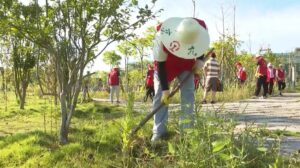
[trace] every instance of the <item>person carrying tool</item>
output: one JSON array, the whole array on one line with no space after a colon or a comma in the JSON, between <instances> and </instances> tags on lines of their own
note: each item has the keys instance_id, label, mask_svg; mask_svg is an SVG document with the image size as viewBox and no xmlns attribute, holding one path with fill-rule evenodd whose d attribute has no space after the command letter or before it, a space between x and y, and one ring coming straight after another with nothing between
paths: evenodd
<instances>
[{"instance_id":1,"label":"person carrying tool","mask_svg":"<svg viewBox=\"0 0 300 168\"><path fill-rule=\"evenodd\" d=\"M169 83L176 78L178 79L180 84L181 102L180 127L183 129L191 127L193 123L194 113L194 77L191 73L199 74L203 66L204 53L209 47L209 36L205 22L202 20L194 18L182 18L174 17L168 19L158 26L157 27L157 34L155 38L153 52L155 63L154 84L155 94L153 102L153 109L155 109L163 103L165 105L157 111L154 116L153 134L151 140L152 141L156 141L162 138L167 132L168 108L170 91L169 90Z\"/></svg>"}]
</instances>

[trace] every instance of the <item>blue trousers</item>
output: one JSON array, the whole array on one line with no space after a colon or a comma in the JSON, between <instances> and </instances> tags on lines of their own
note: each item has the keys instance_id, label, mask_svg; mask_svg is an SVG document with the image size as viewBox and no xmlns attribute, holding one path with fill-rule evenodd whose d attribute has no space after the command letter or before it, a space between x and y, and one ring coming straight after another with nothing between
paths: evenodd
<instances>
[{"instance_id":1,"label":"blue trousers","mask_svg":"<svg viewBox=\"0 0 300 168\"><path fill-rule=\"evenodd\" d=\"M180 125L181 129L183 129L188 128L192 126L194 122L194 104L195 100L194 95L194 75L190 75L192 76L186 81L185 82L180 89L181 99L181 112L179 116L180 116ZM167 132L168 112L168 108L167 106L163 106L154 116L153 135L159 135L159 136L164 134ZM153 109L155 109L161 104L162 90L159 80L157 72L155 72L154 75L154 83L155 95L153 101ZM185 71L178 75L177 77L179 81L180 82L191 72L187 71Z\"/></svg>"}]
</instances>

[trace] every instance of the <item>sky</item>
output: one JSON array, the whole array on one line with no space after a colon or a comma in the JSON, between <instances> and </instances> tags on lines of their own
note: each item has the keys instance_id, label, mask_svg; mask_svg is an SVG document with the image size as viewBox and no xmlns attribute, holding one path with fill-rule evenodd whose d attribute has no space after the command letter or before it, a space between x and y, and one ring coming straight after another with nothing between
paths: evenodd
<instances>
[{"instance_id":1,"label":"sky","mask_svg":"<svg viewBox=\"0 0 300 168\"><path fill-rule=\"evenodd\" d=\"M295 47L300 47L300 0L196 0L196 11L195 16L200 19L204 20L208 26L211 42L218 40L222 29L222 21L221 8L224 11L225 27L227 33L232 33L233 29L234 5L236 9L235 16L236 14L236 34L238 39L242 41L242 45L238 51L245 50L254 54L258 52L259 48L271 48L273 52L280 53L293 51ZM193 5L192 0L157 0L154 10L163 9L156 20L147 23L144 27L153 26L159 21L163 21L170 17L189 17L193 16ZM101 56L95 60L94 64L89 66L89 71L105 70L109 70L109 66L103 64ZM109 47L109 50L113 50L116 44ZM143 3L147 0L139 0L139 3ZM20 0L26 3L27 0ZM121 64L121 68L125 65Z\"/></svg>"}]
</instances>

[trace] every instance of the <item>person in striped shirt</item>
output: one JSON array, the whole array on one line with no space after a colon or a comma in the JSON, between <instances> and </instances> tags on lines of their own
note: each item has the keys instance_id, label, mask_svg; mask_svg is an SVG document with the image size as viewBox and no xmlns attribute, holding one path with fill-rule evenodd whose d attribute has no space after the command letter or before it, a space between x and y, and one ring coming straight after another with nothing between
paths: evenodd
<instances>
[{"instance_id":1,"label":"person in striped shirt","mask_svg":"<svg viewBox=\"0 0 300 168\"><path fill-rule=\"evenodd\" d=\"M204 97L202 102L203 104L207 103L206 99L209 91L212 91L212 97L211 104L217 103L216 102L216 96L217 86L220 81L219 80L220 72L220 68L219 64L216 59L216 55L213 51L210 55L210 59L205 63L204 68L204 72L206 79L205 86Z\"/></svg>"}]
</instances>

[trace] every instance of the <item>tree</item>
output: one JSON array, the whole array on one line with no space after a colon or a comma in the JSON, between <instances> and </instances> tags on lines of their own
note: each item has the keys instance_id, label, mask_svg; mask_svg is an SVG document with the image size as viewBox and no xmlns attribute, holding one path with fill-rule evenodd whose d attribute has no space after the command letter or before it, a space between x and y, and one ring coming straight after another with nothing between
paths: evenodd
<instances>
[{"instance_id":1,"label":"tree","mask_svg":"<svg viewBox=\"0 0 300 168\"><path fill-rule=\"evenodd\" d=\"M125 75L127 83L127 86L128 86L129 85L130 75L128 75L128 61L129 57L138 57L140 61L139 65L141 74L141 75L138 76L143 76L144 72L144 58L150 55L149 53L150 49L153 45L153 41L156 32L153 26L147 28L142 37L138 37L136 36L131 39L127 39L120 44L117 48L119 52L125 56ZM144 79L140 79L139 81L143 80ZM128 91L128 87L127 87L127 91Z\"/></svg>"},{"instance_id":2,"label":"tree","mask_svg":"<svg viewBox=\"0 0 300 168\"><path fill-rule=\"evenodd\" d=\"M68 143L68 135L72 117L76 107L80 90L82 86L83 74L85 67L102 54L109 45L116 41L123 40L132 36L132 32L143 25L149 20L156 17L147 3L144 7L139 6L138 2L134 0L130 1L120 0L107 0L103 1L95 0L75 0L53 1L41 10L28 10L32 20L31 22L23 18L16 17L22 5L15 0L2 0L0 4L6 6L1 8L0 14L6 23L10 28L19 32L26 38L47 51L54 60L59 90L61 115L60 140L62 144ZM30 9L40 9L36 1L29 5ZM154 6L155 0L150 1Z\"/></svg>"},{"instance_id":3,"label":"tree","mask_svg":"<svg viewBox=\"0 0 300 168\"><path fill-rule=\"evenodd\" d=\"M4 92L5 87L4 76L4 67L0 67L0 71L2 80L2 88L1 88Z\"/></svg>"},{"instance_id":4,"label":"tree","mask_svg":"<svg viewBox=\"0 0 300 168\"><path fill-rule=\"evenodd\" d=\"M216 41L212 44L215 49L215 53L217 54L217 60L218 59L221 66L221 74L223 79L230 82L234 80L236 77L235 73L236 71L234 64L238 60L236 55L235 57L235 46L239 47L241 42L233 38L235 37L229 36L225 36L223 41L223 38L218 41ZM218 56L220 56L222 57L218 57ZM223 57L222 55L223 53Z\"/></svg>"},{"instance_id":5,"label":"tree","mask_svg":"<svg viewBox=\"0 0 300 168\"><path fill-rule=\"evenodd\" d=\"M144 59L145 57L149 56L149 52L147 52L147 48L148 49L153 46L153 42L155 35L156 31L155 31L154 27L148 27L145 32L144 32L142 37L138 38L138 37L133 39L130 43L137 51L141 64L141 73L144 74Z\"/></svg>"},{"instance_id":6,"label":"tree","mask_svg":"<svg viewBox=\"0 0 300 168\"><path fill-rule=\"evenodd\" d=\"M14 79L15 87L15 92L18 99L18 102L20 106L20 109L24 109L27 88L30 81L31 74L31 70L35 67L36 60L33 54L33 45L28 41L24 39L21 39L17 38L13 40L12 47L12 57L11 57L13 64Z\"/></svg>"},{"instance_id":7,"label":"tree","mask_svg":"<svg viewBox=\"0 0 300 168\"><path fill-rule=\"evenodd\" d=\"M119 55L114 51L106 51L103 55L103 62L110 65L111 66L118 65L120 64L120 60L122 59L120 55Z\"/></svg>"},{"instance_id":8,"label":"tree","mask_svg":"<svg viewBox=\"0 0 300 168\"><path fill-rule=\"evenodd\" d=\"M126 90L128 93L129 89L129 79L130 81L129 77L128 64L129 58L130 56L134 56L138 53L135 52L137 51L132 48L132 43L131 45L130 41L123 41L122 43L117 46L117 50L122 54L124 55L125 59L124 58L125 64L125 72Z\"/></svg>"}]
</instances>

